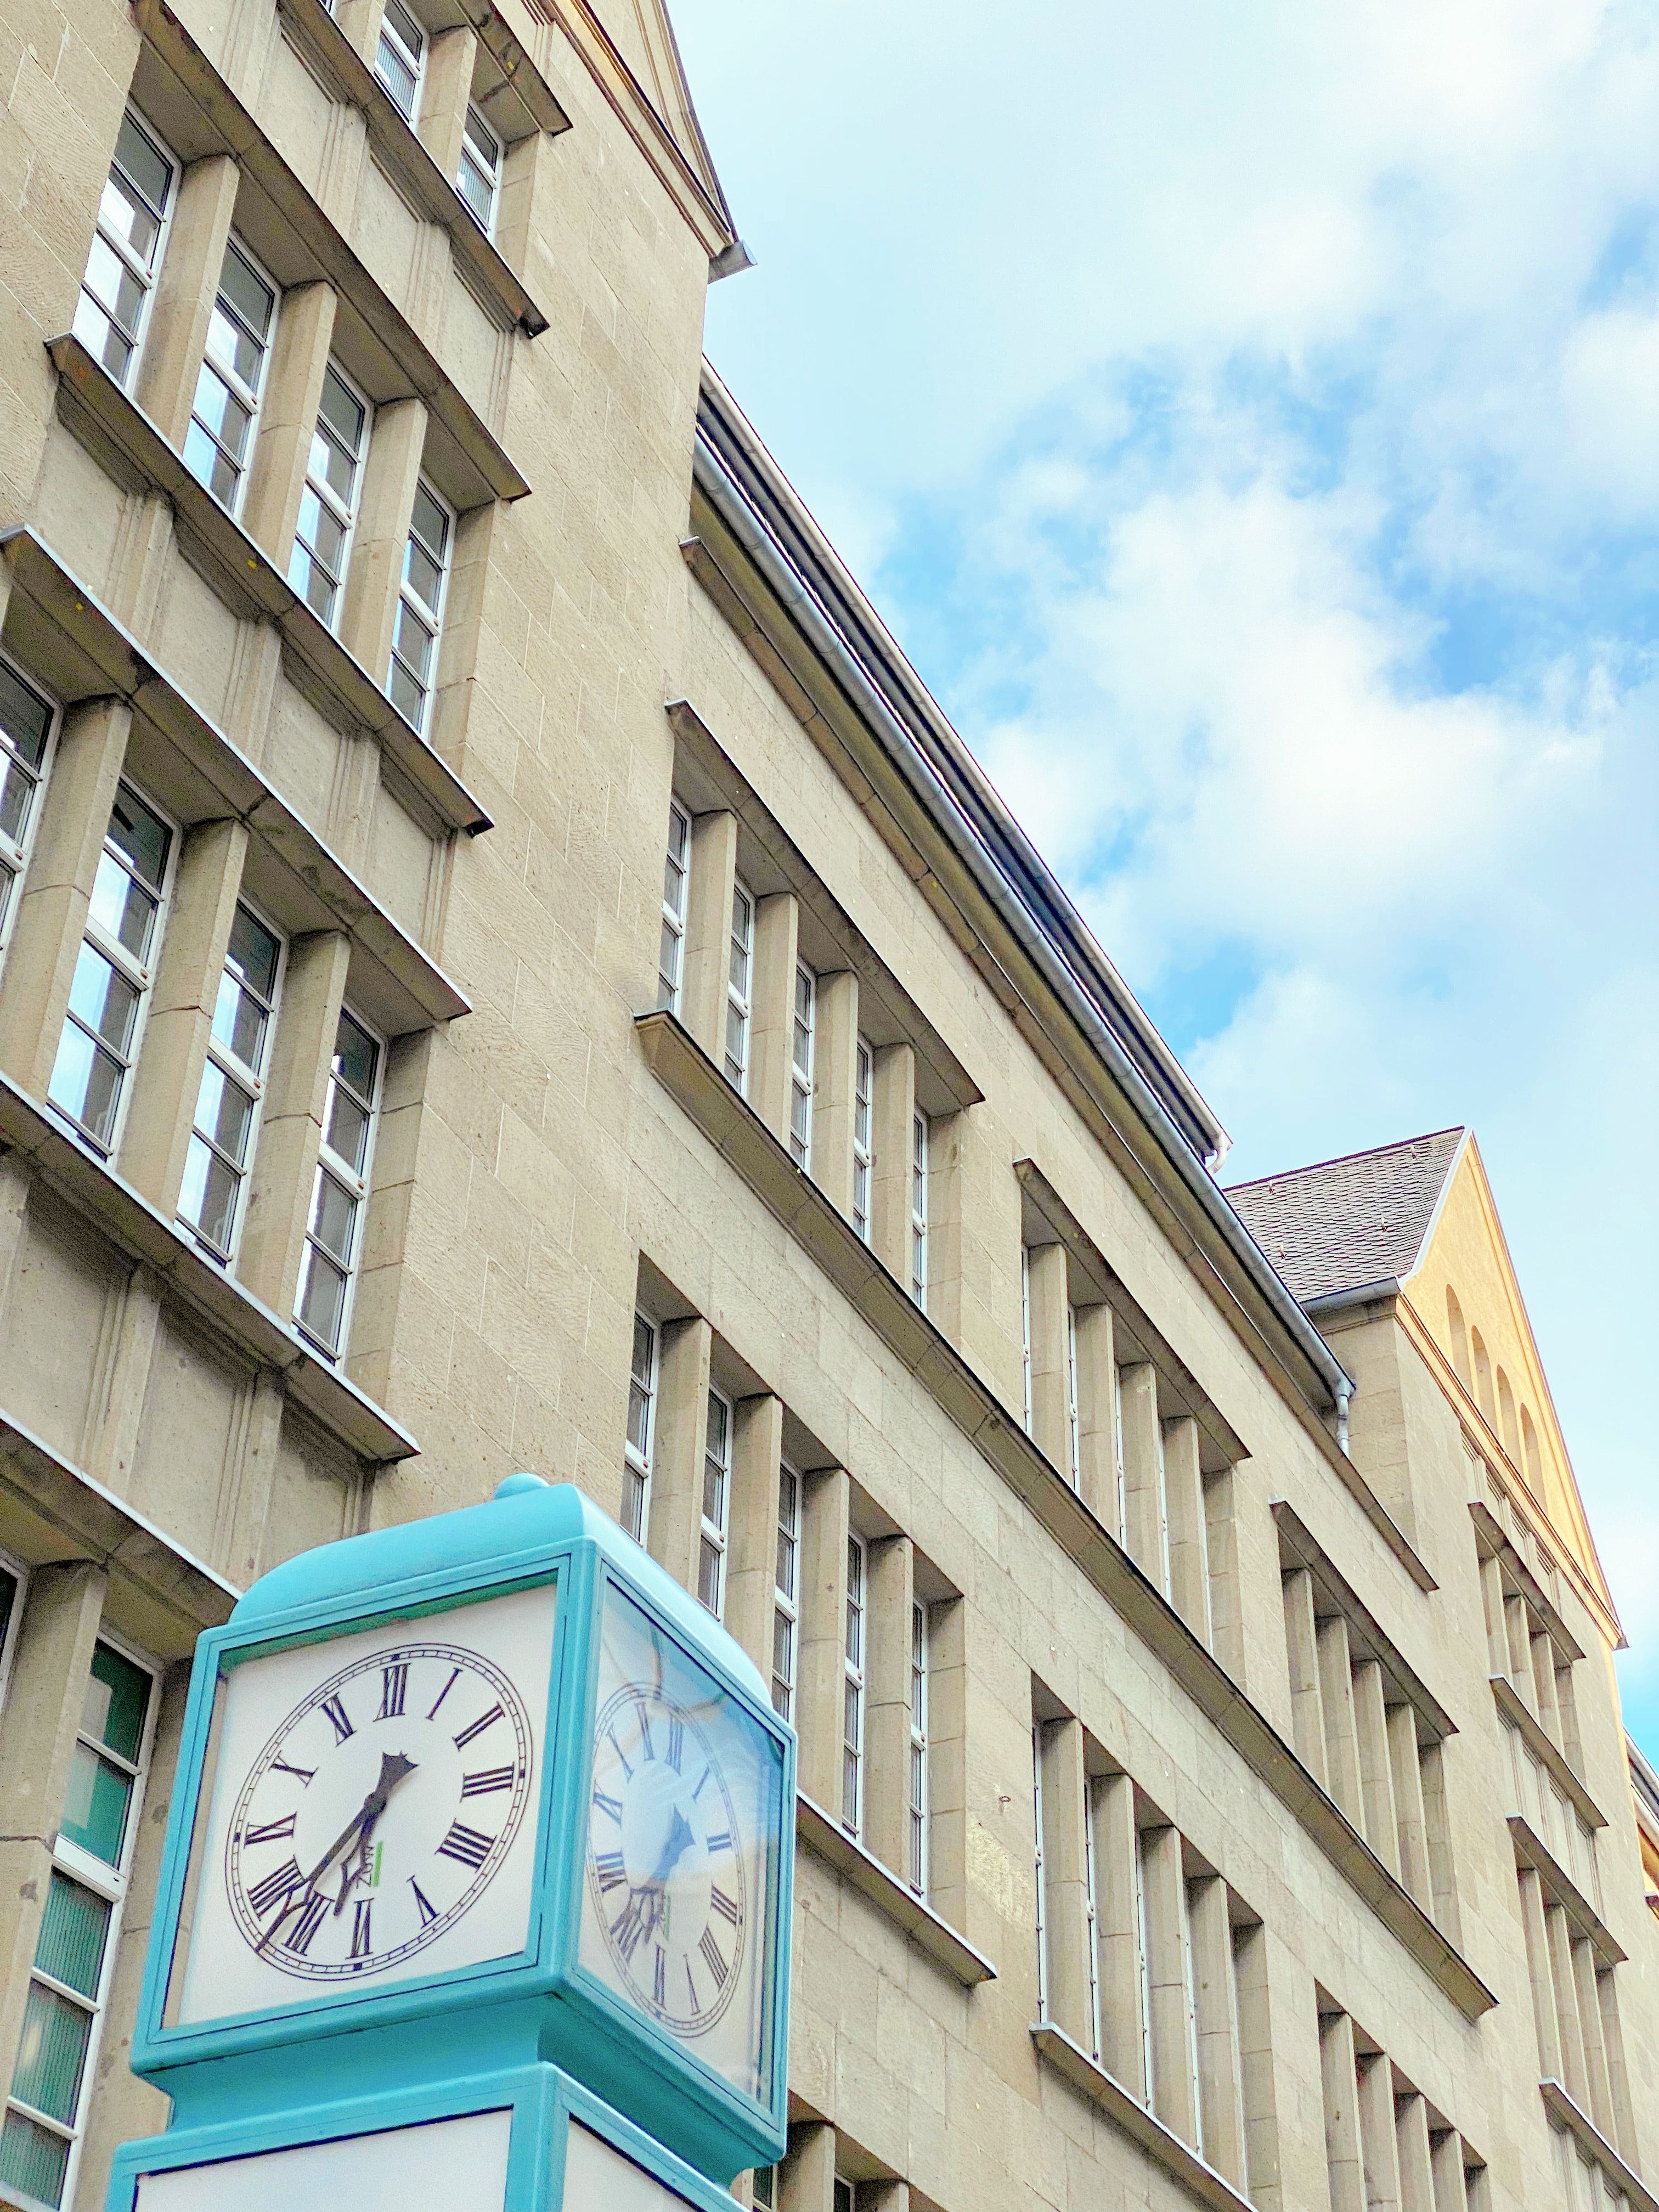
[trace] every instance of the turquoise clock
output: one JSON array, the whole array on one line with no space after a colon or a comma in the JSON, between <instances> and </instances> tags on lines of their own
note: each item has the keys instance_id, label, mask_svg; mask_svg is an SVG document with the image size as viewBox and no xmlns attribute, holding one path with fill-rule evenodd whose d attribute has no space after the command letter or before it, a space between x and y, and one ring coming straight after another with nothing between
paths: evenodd
<instances>
[{"instance_id":1,"label":"turquoise clock","mask_svg":"<svg viewBox=\"0 0 1659 2212\"><path fill-rule=\"evenodd\" d=\"M513 1476L489 1504L301 1554L263 1579L198 1646L131 2065L173 2098L173 2149L249 2128L291 2155L342 2101L435 2097L491 2074L532 2083L550 2067L711 2184L780 2156L783 2145L795 1748L750 1662L723 1630L578 1491ZM477 2106L420 2120L402 2147L477 2163L489 2133ZM554 2168L538 2153L534 2178L489 2203L541 2208ZM119 2203L172 2207L158 2180ZM524 2134L518 2118L495 2125L501 2143ZM363 2212L356 2185L339 2201Z\"/></svg>"}]
</instances>

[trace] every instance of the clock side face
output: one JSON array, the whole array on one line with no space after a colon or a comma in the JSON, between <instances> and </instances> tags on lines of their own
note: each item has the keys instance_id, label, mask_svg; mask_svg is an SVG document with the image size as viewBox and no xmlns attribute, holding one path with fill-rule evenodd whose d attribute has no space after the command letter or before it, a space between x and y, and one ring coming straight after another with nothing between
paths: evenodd
<instances>
[{"instance_id":1,"label":"clock side face","mask_svg":"<svg viewBox=\"0 0 1659 2212\"><path fill-rule=\"evenodd\" d=\"M187 1890L169 2025L227 2017L364 1986L380 1987L520 1953L527 1941L550 1672L555 1592L550 1585L244 1662L223 1680Z\"/></svg>"},{"instance_id":2,"label":"clock side face","mask_svg":"<svg viewBox=\"0 0 1659 2212\"><path fill-rule=\"evenodd\" d=\"M775 1948L772 1891L781 1805L781 1759L774 1738L631 1600L611 1585L603 1610L579 1958L614 1991L753 2100L770 2100L769 2048Z\"/></svg>"},{"instance_id":3,"label":"clock side face","mask_svg":"<svg viewBox=\"0 0 1659 2212\"><path fill-rule=\"evenodd\" d=\"M501 2212L505 2202L512 2113L501 2110L143 2175L137 2185L137 2212L406 2212L420 2203L447 2204L482 2212Z\"/></svg>"}]
</instances>

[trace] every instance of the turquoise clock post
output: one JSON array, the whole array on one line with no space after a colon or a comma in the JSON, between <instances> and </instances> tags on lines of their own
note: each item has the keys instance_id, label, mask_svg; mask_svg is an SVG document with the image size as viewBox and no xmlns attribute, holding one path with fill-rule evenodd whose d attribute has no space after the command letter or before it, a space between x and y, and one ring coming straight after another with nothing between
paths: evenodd
<instances>
[{"instance_id":1,"label":"turquoise clock post","mask_svg":"<svg viewBox=\"0 0 1659 2212\"><path fill-rule=\"evenodd\" d=\"M737 2172L775 2161L783 2150L795 1744L737 1644L579 1491L517 1474L488 1504L308 1552L264 1577L198 1645L131 2065L174 2100L168 2131L117 2153L108 2212L544 2212L604 2204L606 2212L717 2212Z\"/></svg>"}]
</instances>

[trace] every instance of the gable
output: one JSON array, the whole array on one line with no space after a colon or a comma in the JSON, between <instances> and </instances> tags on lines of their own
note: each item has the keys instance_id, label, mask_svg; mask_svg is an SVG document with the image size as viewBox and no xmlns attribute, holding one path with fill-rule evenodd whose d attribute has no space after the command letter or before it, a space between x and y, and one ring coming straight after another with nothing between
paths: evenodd
<instances>
[{"instance_id":1,"label":"gable","mask_svg":"<svg viewBox=\"0 0 1659 2212\"><path fill-rule=\"evenodd\" d=\"M617 54L703 189L735 234L726 200L696 115L672 24L662 0L591 0L591 11Z\"/></svg>"}]
</instances>

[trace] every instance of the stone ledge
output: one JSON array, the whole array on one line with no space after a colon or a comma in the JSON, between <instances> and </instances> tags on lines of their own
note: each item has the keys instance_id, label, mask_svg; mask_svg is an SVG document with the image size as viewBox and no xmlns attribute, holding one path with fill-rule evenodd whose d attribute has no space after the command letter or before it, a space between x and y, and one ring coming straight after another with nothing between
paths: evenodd
<instances>
[{"instance_id":1,"label":"stone ledge","mask_svg":"<svg viewBox=\"0 0 1659 2212\"><path fill-rule=\"evenodd\" d=\"M1474 1499L1468 1505L1484 1555L1499 1557L1510 1571L1565 1656L1574 1662L1584 1656L1583 1650L1534 1573L1485 1499Z\"/></svg>"},{"instance_id":2,"label":"stone ledge","mask_svg":"<svg viewBox=\"0 0 1659 2212\"><path fill-rule=\"evenodd\" d=\"M1048 2022L1033 2023L1029 2032L1037 2055L1105 2114L1125 2134L1181 2182L1193 2196L1218 2212L1251 2212L1249 2200L1109 2074L1061 2029Z\"/></svg>"},{"instance_id":3,"label":"stone ledge","mask_svg":"<svg viewBox=\"0 0 1659 2212\"><path fill-rule=\"evenodd\" d=\"M657 1012L635 1017L635 1029L651 1072L764 1205L803 1247L1169 1671L1462 2015L1473 2022L1498 2000L1250 1700L963 1358L730 1085L674 1015Z\"/></svg>"},{"instance_id":4,"label":"stone ledge","mask_svg":"<svg viewBox=\"0 0 1659 2212\"><path fill-rule=\"evenodd\" d=\"M1608 2179L1624 2193L1633 2212L1659 2212L1659 2201L1558 2080L1546 2079L1539 2085L1545 2107L1551 2118L1566 2129L1599 2165Z\"/></svg>"},{"instance_id":5,"label":"stone ledge","mask_svg":"<svg viewBox=\"0 0 1659 2212\"><path fill-rule=\"evenodd\" d=\"M1590 1941L1600 1967L1611 1967L1624 1962L1627 1956L1595 1907L1523 1815L1511 1814L1506 1820L1518 1863L1538 1873L1547 1901L1562 1907L1576 1936Z\"/></svg>"},{"instance_id":6,"label":"stone ledge","mask_svg":"<svg viewBox=\"0 0 1659 2212\"><path fill-rule=\"evenodd\" d=\"M1363 1656L1377 1662L1397 1693L1427 1724L1437 1741L1457 1732L1455 1723L1403 1656L1288 1501L1277 1498L1270 1505L1280 1540L1281 1561L1287 1553L1297 1566L1306 1569L1345 1618Z\"/></svg>"},{"instance_id":7,"label":"stone ledge","mask_svg":"<svg viewBox=\"0 0 1659 2212\"><path fill-rule=\"evenodd\" d=\"M1489 1679L1498 1714L1518 1730L1528 1748L1533 1752L1590 1828L1606 1827L1609 1822L1584 1784L1506 1676L1494 1675Z\"/></svg>"},{"instance_id":8,"label":"stone ledge","mask_svg":"<svg viewBox=\"0 0 1659 2212\"><path fill-rule=\"evenodd\" d=\"M358 1458L374 1465L410 1458L419 1452L418 1442L343 1375L317 1357L294 1328L201 1254L193 1243L5 1075L0 1073L0 1143L31 1161L83 1216L95 1222L127 1255L148 1267L254 1364L281 1374L288 1394Z\"/></svg>"},{"instance_id":9,"label":"stone ledge","mask_svg":"<svg viewBox=\"0 0 1659 2212\"><path fill-rule=\"evenodd\" d=\"M851 1838L811 1799L798 1793L796 1827L799 1843L835 1869L903 1930L908 1938L968 1989L997 1978L995 1967L854 1838Z\"/></svg>"}]
</instances>

